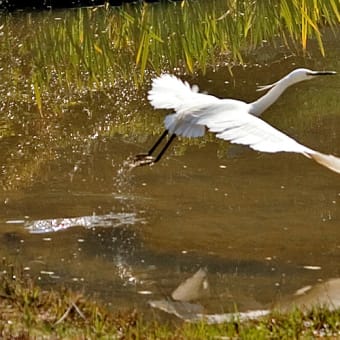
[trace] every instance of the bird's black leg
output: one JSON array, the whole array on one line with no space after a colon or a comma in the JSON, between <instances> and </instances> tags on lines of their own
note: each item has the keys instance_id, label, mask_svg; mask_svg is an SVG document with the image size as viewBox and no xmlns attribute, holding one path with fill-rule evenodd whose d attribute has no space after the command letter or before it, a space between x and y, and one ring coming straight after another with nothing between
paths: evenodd
<instances>
[{"instance_id":1,"label":"bird's black leg","mask_svg":"<svg viewBox=\"0 0 340 340\"><path fill-rule=\"evenodd\" d=\"M168 130L165 130L156 142L147 153L137 154L134 158L134 166L150 165L159 161L174 139L177 136L174 134L172 134L169 139L156 157L151 156L155 150L166 136L168 134Z\"/></svg>"},{"instance_id":2,"label":"bird's black leg","mask_svg":"<svg viewBox=\"0 0 340 340\"><path fill-rule=\"evenodd\" d=\"M159 138L147 153L142 153L135 155L134 160L136 161L140 160L144 160L151 156L154 151L166 136L168 134L168 130L165 130Z\"/></svg>"},{"instance_id":3,"label":"bird's black leg","mask_svg":"<svg viewBox=\"0 0 340 340\"><path fill-rule=\"evenodd\" d=\"M155 163L159 161L162 157L163 155L170 145L175 138L177 136L174 134L172 134L167 142L154 160L153 163Z\"/></svg>"},{"instance_id":4,"label":"bird's black leg","mask_svg":"<svg viewBox=\"0 0 340 340\"><path fill-rule=\"evenodd\" d=\"M148 152L148 155L151 156L154 151L158 146L161 142L166 136L168 134L168 130L165 130L156 142L151 148Z\"/></svg>"}]
</instances>

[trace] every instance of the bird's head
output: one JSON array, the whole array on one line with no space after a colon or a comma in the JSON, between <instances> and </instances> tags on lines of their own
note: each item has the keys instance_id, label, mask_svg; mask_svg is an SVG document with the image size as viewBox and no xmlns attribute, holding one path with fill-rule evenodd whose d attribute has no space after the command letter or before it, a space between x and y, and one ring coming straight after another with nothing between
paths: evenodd
<instances>
[{"instance_id":1,"label":"bird's head","mask_svg":"<svg viewBox=\"0 0 340 340\"><path fill-rule=\"evenodd\" d=\"M279 84L280 83L285 83L286 87L302 81L307 80L313 79L318 76L329 75L334 75L337 73L334 71L314 71L309 69L303 68L299 68L292 71L283 78L280 80L272 84L258 87L258 91L267 90Z\"/></svg>"},{"instance_id":2,"label":"bird's head","mask_svg":"<svg viewBox=\"0 0 340 340\"><path fill-rule=\"evenodd\" d=\"M293 83L296 83L301 81L308 80L315 78L317 76L330 75L334 75L337 73L334 71L314 71L309 69L303 68L298 68L289 73L286 77Z\"/></svg>"}]
</instances>

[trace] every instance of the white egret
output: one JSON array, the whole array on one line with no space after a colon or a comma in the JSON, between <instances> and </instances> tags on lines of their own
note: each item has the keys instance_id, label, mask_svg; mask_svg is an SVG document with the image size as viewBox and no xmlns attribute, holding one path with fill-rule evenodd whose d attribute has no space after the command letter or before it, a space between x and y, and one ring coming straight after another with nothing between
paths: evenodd
<instances>
[{"instance_id":1,"label":"white egret","mask_svg":"<svg viewBox=\"0 0 340 340\"><path fill-rule=\"evenodd\" d=\"M220 99L211 95L199 93L197 85L191 87L188 83L182 81L173 75L165 74L152 80L152 88L147 95L152 107L159 109L174 109L175 113L166 116L164 124L166 129L148 153L135 155L135 166L153 164L160 160L164 153L176 136L191 137L202 137L207 129L216 134L216 137L238 144L246 145L257 151L273 153L280 152L288 152L299 153L340 174L340 158L318 152L301 144L257 117L278 99L285 89L296 83L323 75L335 75L335 71L313 71L308 69L300 68L294 70L275 83L261 87L260 90L270 90L263 96L250 104L242 101L233 99ZM152 156L153 152L169 133L170 137L165 145L156 157Z\"/></svg>"}]
</instances>

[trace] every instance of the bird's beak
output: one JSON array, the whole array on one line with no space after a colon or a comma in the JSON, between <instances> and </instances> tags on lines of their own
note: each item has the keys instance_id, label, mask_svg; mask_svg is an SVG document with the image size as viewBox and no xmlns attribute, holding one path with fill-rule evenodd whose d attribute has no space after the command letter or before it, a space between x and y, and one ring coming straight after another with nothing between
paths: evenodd
<instances>
[{"instance_id":1,"label":"bird's beak","mask_svg":"<svg viewBox=\"0 0 340 340\"><path fill-rule=\"evenodd\" d=\"M309 72L308 75L314 76L325 75L334 75L338 74L334 71L311 71L313 72Z\"/></svg>"}]
</instances>

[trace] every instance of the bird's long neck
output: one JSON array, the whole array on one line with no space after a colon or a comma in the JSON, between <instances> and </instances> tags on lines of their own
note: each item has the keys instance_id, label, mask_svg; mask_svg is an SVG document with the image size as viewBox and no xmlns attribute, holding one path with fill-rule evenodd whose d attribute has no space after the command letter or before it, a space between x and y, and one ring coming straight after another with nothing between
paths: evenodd
<instances>
[{"instance_id":1,"label":"bird's long neck","mask_svg":"<svg viewBox=\"0 0 340 340\"><path fill-rule=\"evenodd\" d=\"M285 78L283 78L274 85L273 86L267 93L254 102L253 101L250 105L250 113L256 116L260 115L277 100L287 87L288 87L293 84L292 83L286 76Z\"/></svg>"}]
</instances>

